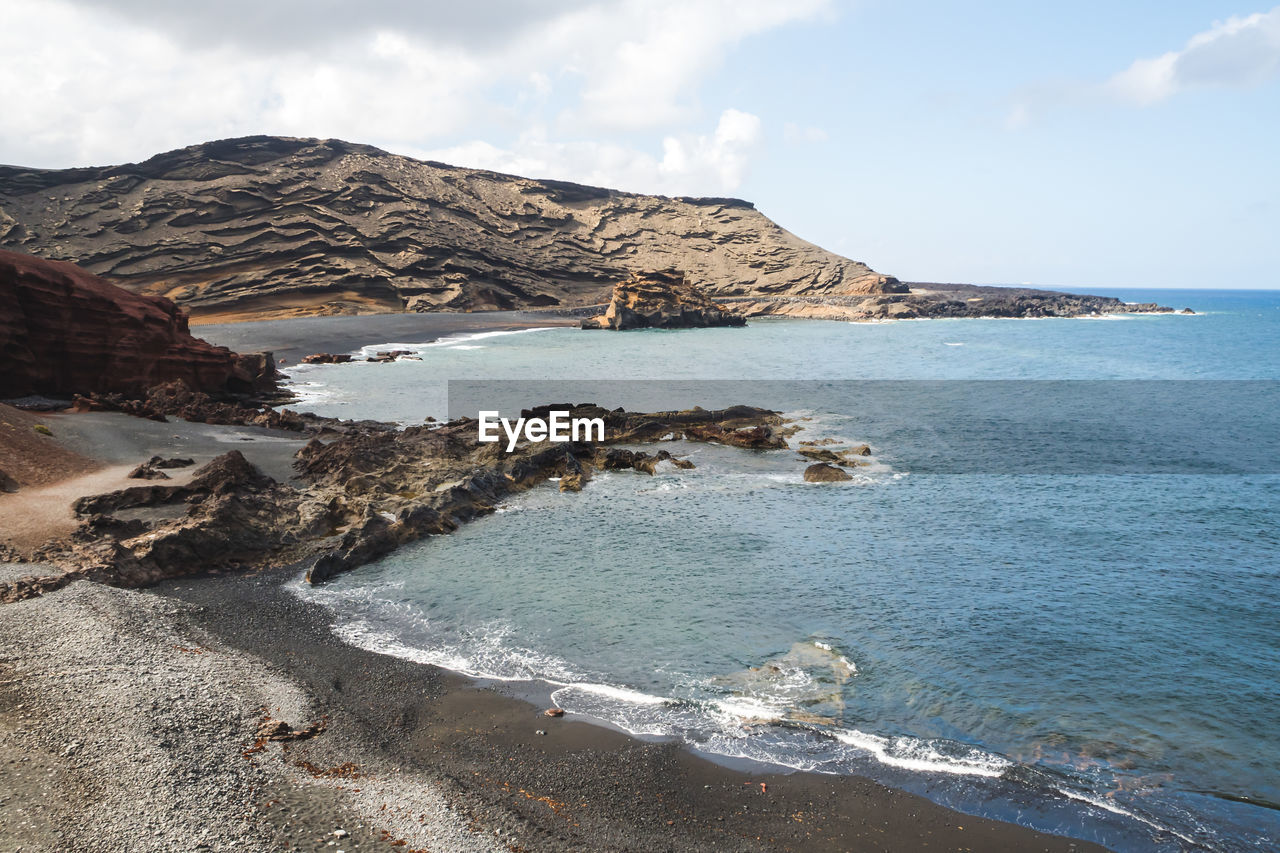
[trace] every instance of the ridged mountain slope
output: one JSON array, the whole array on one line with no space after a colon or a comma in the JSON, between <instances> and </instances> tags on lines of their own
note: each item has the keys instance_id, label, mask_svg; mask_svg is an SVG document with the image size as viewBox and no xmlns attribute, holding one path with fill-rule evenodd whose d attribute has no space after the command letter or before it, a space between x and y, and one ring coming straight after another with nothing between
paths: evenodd
<instances>
[{"instance_id":1,"label":"ridged mountain slope","mask_svg":"<svg viewBox=\"0 0 1280 853\"><path fill-rule=\"evenodd\" d=\"M740 199L647 196L555 181L535 180L417 160L335 140L247 137L192 146L125 166L55 170L0 167L0 247L73 262L136 292L166 296L205 320L371 311L500 309L597 304L607 300L613 284L633 273L675 268L715 297L777 296L823 298L907 291L897 280L796 238Z\"/></svg>"}]
</instances>

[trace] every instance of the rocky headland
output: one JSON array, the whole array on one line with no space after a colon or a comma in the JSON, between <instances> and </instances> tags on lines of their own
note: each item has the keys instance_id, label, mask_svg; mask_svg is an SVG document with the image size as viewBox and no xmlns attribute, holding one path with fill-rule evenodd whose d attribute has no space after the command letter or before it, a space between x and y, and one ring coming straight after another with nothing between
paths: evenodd
<instances>
[{"instance_id":1,"label":"rocky headland","mask_svg":"<svg viewBox=\"0 0 1280 853\"><path fill-rule=\"evenodd\" d=\"M398 430L382 424L353 424L306 418L296 426L313 438L297 452L296 479L284 484L259 470L235 449L197 469L187 483L138 485L79 499L74 508L80 524L71 536L26 555L58 571L0 584L0 601L12 601L49 591L81 577L125 587L145 586L170 577L205 571L294 565L315 583L378 558L399 546L427 535L449 533L468 520L490 512L505 498L558 476L565 491L577 491L599 470L634 470L651 475L660 463L692 467L664 450L652 454L613 445L679 438L766 449L787 447L779 414L749 407L636 414L581 404L570 409L572 417L601 418L605 424L604 442L524 443L511 454L480 440L474 419ZM546 409L534 409L521 416L546 415Z\"/></svg>"},{"instance_id":2,"label":"rocky headland","mask_svg":"<svg viewBox=\"0 0 1280 853\"><path fill-rule=\"evenodd\" d=\"M1019 318L1082 317L1129 313L1172 313L1174 309L1154 303L1126 303L1115 297L1067 293L1029 288L959 284L911 284L907 292L893 294L809 296L760 299L749 297L736 297L724 300L727 307L750 316L778 316L851 321L944 318ZM1189 307L1179 313L1194 313Z\"/></svg>"},{"instance_id":3,"label":"rocky headland","mask_svg":"<svg viewBox=\"0 0 1280 853\"><path fill-rule=\"evenodd\" d=\"M581 321L581 328L620 330L647 328L699 328L717 326L742 326L747 323L744 317L713 301L702 289L691 283L680 272L672 270L635 275L615 286L609 306L603 314Z\"/></svg>"}]
</instances>

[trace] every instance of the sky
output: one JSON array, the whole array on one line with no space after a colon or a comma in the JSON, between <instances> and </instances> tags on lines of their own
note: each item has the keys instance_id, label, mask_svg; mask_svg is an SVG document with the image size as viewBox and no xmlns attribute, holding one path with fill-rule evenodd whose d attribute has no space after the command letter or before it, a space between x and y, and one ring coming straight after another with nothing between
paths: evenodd
<instances>
[{"instance_id":1,"label":"sky","mask_svg":"<svg viewBox=\"0 0 1280 853\"><path fill-rule=\"evenodd\" d=\"M907 0L505 0L471 3L400 0L229 0L217 3L175 3L170 0L0 0L0 163L56 168L129 162L200 141L253 134L334 137L458 165L663 194L743 197L798 236L905 280L1032 284L1048 287L1280 288L1280 5L1212 2L914 2Z\"/></svg>"}]
</instances>

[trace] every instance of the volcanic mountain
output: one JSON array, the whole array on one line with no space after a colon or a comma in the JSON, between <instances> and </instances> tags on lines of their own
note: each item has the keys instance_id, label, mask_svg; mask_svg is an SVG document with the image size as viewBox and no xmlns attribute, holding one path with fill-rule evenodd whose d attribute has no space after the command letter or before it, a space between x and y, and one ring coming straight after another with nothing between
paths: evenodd
<instances>
[{"instance_id":1,"label":"volcanic mountain","mask_svg":"<svg viewBox=\"0 0 1280 853\"><path fill-rule=\"evenodd\" d=\"M319 314L582 306L607 302L614 284L637 272L677 268L714 298L847 299L908 291L898 280L801 240L740 199L650 196L425 162L343 141L256 136L191 146L130 165L54 170L0 166L0 248L71 261L136 293L167 297L190 311L195 322Z\"/></svg>"}]
</instances>

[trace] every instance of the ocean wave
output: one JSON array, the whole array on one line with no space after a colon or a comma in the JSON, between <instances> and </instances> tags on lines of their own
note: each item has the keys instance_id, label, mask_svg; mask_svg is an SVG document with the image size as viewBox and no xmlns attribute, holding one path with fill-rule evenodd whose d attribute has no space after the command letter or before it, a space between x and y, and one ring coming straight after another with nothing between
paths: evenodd
<instances>
[{"instance_id":1,"label":"ocean wave","mask_svg":"<svg viewBox=\"0 0 1280 853\"><path fill-rule=\"evenodd\" d=\"M1184 834L1151 818L1120 806L1110 799L1064 787L1055 787L1056 792L1069 798L1142 823L1160 832L1168 833L1187 843L1198 846L1200 844L1195 839Z\"/></svg>"},{"instance_id":2,"label":"ocean wave","mask_svg":"<svg viewBox=\"0 0 1280 853\"><path fill-rule=\"evenodd\" d=\"M869 754L882 764L911 771L997 778L1013 765L1011 761L995 754L951 742L931 741L908 737L886 737L850 729L840 729L830 733L837 741Z\"/></svg>"},{"instance_id":3,"label":"ocean wave","mask_svg":"<svg viewBox=\"0 0 1280 853\"><path fill-rule=\"evenodd\" d=\"M334 634L348 644L364 650L447 669L477 679L493 681L547 681L551 683L570 683L576 676L562 659L528 649L506 645L503 632L483 632L469 641L426 647L405 643L392 632L376 628L367 620L354 620L333 625Z\"/></svg>"},{"instance_id":4,"label":"ocean wave","mask_svg":"<svg viewBox=\"0 0 1280 853\"><path fill-rule=\"evenodd\" d=\"M550 699L569 714L601 722L638 736L674 737L703 752L730 758L746 758L793 769L830 770L858 757L869 757L886 766L914 772L999 777L1013 762L960 743L882 736L835 725L835 718L807 711L808 706L831 699L841 683L857 675L857 667L830 643L819 639L795 644L787 654L737 674L714 678L687 676L678 680L684 697L651 692L590 677L559 657L512 643L510 628L498 625L483 626L431 644L407 642L398 630L386 628L383 619L398 621L414 635L431 628L426 619L409 614L407 606L378 601L373 589L342 591L308 588L299 583L293 587L296 594L319 601L337 615L357 604L362 611L380 611L375 619L359 617L340 619L331 626L337 638L360 649L439 667L484 681L538 681L552 687Z\"/></svg>"}]
</instances>

